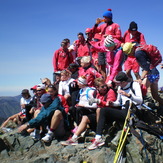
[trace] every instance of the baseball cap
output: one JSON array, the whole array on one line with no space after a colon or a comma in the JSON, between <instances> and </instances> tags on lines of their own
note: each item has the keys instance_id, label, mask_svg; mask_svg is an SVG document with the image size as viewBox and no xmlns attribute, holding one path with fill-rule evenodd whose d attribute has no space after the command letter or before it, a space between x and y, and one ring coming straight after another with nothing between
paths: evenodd
<instances>
[{"instance_id":1,"label":"baseball cap","mask_svg":"<svg viewBox=\"0 0 163 163\"><path fill-rule=\"evenodd\" d=\"M46 103L52 101L51 95L46 93L47 94L43 94L40 99L41 104L42 103Z\"/></svg>"}]
</instances>

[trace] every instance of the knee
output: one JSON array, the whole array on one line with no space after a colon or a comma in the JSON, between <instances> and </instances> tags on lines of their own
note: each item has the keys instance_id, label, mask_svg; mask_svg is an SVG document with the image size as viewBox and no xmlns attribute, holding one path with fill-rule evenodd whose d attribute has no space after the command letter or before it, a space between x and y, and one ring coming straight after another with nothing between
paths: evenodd
<instances>
[{"instance_id":1,"label":"knee","mask_svg":"<svg viewBox=\"0 0 163 163\"><path fill-rule=\"evenodd\" d=\"M89 118L87 116L83 116L81 122L82 123L89 123Z\"/></svg>"},{"instance_id":2,"label":"knee","mask_svg":"<svg viewBox=\"0 0 163 163\"><path fill-rule=\"evenodd\" d=\"M99 114L101 109L102 108L97 108L96 113L97 114Z\"/></svg>"},{"instance_id":3,"label":"knee","mask_svg":"<svg viewBox=\"0 0 163 163\"><path fill-rule=\"evenodd\" d=\"M54 118L58 118L62 119L62 112L60 110L56 110L53 115Z\"/></svg>"}]
</instances>

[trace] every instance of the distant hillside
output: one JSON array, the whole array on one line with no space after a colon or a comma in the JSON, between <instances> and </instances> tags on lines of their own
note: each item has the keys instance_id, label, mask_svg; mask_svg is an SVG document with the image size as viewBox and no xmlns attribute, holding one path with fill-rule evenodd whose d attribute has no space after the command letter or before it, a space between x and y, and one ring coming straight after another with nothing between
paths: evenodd
<instances>
[{"instance_id":1,"label":"distant hillside","mask_svg":"<svg viewBox=\"0 0 163 163\"><path fill-rule=\"evenodd\" d=\"M15 97L7 96L0 96L0 124L8 117L16 113L20 112L20 101L21 95L17 96L13 96Z\"/></svg>"}]
</instances>

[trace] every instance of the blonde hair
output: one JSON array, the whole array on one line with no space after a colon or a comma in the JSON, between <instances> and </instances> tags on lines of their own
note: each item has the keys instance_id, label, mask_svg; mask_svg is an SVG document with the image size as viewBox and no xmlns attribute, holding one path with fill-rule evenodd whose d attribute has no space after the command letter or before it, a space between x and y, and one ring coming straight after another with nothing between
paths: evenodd
<instances>
[{"instance_id":1,"label":"blonde hair","mask_svg":"<svg viewBox=\"0 0 163 163\"><path fill-rule=\"evenodd\" d=\"M46 85L51 85L51 80L48 78L43 78L42 81L42 83L45 83L46 81Z\"/></svg>"},{"instance_id":2,"label":"blonde hair","mask_svg":"<svg viewBox=\"0 0 163 163\"><path fill-rule=\"evenodd\" d=\"M70 77L72 73L68 70L66 69L61 71L61 75L64 74L62 75L69 76Z\"/></svg>"},{"instance_id":3,"label":"blonde hair","mask_svg":"<svg viewBox=\"0 0 163 163\"><path fill-rule=\"evenodd\" d=\"M105 83L105 80L102 78L97 78L94 80L94 84L95 86L99 86L99 84L104 83Z\"/></svg>"}]
</instances>

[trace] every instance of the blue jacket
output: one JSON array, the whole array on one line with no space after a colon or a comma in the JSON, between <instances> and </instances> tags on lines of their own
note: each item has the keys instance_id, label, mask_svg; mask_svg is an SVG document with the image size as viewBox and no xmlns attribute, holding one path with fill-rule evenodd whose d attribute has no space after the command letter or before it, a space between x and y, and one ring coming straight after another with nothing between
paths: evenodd
<instances>
[{"instance_id":1,"label":"blue jacket","mask_svg":"<svg viewBox=\"0 0 163 163\"><path fill-rule=\"evenodd\" d=\"M55 110L59 110L63 112L64 110L64 108L62 106L60 101L58 97L56 97L52 103L51 103L49 107L45 108L43 106L40 112L37 116L36 118L30 120L29 123L29 127L33 128L37 127L41 125L44 125L46 121L52 118L50 117L52 117Z\"/></svg>"}]
</instances>

